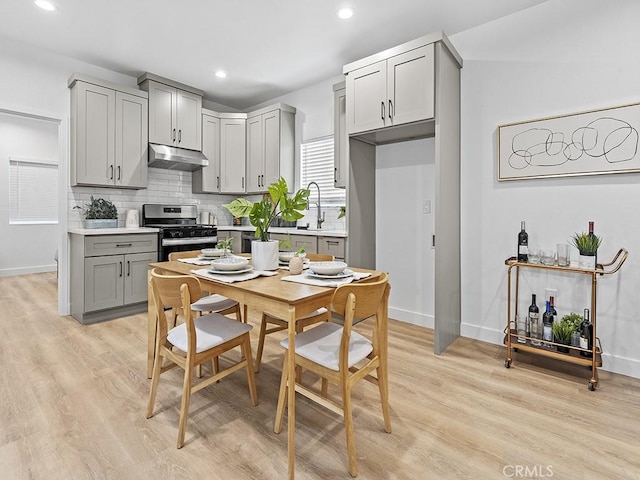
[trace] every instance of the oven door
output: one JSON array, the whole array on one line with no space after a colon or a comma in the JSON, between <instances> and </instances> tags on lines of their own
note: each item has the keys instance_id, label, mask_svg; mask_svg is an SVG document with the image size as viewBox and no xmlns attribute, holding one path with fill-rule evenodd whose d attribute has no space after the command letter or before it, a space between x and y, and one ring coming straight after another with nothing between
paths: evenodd
<instances>
[{"instance_id":1,"label":"oven door","mask_svg":"<svg viewBox=\"0 0 640 480\"><path fill-rule=\"evenodd\" d=\"M217 244L217 236L211 236L207 237L195 237L174 239L164 238L159 243L159 261L167 261L170 253L175 252L198 250L206 248L215 248Z\"/></svg>"}]
</instances>

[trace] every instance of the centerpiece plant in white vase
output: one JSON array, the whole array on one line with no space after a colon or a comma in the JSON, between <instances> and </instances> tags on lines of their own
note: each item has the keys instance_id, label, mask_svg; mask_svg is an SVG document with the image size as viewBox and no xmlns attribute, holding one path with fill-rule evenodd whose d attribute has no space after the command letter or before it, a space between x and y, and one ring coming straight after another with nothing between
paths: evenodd
<instances>
[{"instance_id":1,"label":"centerpiece plant in white vase","mask_svg":"<svg viewBox=\"0 0 640 480\"><path fill-rule=\"evenodd\" d=\"M244 198L239 198L223 206L228 209L233 216L239 218L248 217L250 224L256 228L255 235L256 239L252 243L252 260L255 270L276 270L278 266L278 253L279 241L270 241L269 229L275 218L279 217L286 221L296 221L304 217L303 211L307 208L309 189L299 189L293 196L289 196L286 180L282 177L278 181L268 186L268 194L264 194L261 200L257 202L252 202Z\"/></svg>"}]
</instances>

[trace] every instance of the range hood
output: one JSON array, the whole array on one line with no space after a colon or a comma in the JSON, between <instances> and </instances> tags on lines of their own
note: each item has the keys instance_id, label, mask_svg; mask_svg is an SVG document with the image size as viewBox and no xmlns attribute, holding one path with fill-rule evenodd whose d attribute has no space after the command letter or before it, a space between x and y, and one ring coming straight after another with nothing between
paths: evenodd
<instances>
[{"instance_id":1,"label":"range hood","mask_svg":"<svg viewBox=\"0 0 640 480\"><path fill-rule=\"evenodd\" d=\"M149 143L149 161L148 166L154 168L158 168L188 171L194 171L209 165L209 161L201 152L169 146Z\"/></svg>"}]
</instances>

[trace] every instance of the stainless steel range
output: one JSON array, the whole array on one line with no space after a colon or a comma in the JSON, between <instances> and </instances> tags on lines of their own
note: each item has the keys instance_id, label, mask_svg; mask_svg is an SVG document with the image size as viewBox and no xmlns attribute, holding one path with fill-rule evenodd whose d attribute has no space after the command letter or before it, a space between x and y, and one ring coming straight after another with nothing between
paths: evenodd
<instances>
[{"instance_id":1,"label":"stainless steel range","mask_svg":"<svg viewBox=\"0 0 640 480\"><path fill-rule=\"evenodd\" d=\"M214 248L217 243L217 227L210 225L196 224L197 214L197 205L180 205L144 204L142 208L142 226L147 227L159 228L158 253L158 261L166 261L171 252L195 250L205 248Z\"/></svg>"}]
</instances>

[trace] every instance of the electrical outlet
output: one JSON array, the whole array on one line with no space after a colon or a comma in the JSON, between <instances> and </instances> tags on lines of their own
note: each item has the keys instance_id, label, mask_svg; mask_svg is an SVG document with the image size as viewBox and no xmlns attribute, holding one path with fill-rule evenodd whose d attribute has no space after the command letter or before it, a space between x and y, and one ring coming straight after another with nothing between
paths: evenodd
<instances>
[{"instance_id":1,"label":"electrical outlet","mask_svg":"<svg viewBox=\"0 0 640 480\"><path fill-rule=\"evenodd\" d=\"M423 207L423 214L430 214L431 212L431 202L428 200L424 202Z\"/></svg>"},{"instance_id":2,"label":"electrical outlet","mask_svg":"<svg viewBox=\"0 0 640 480\"><path fill-rule=\"evenodd\" d=\"M544 301L546 302L552 295L554 298L554 304L557 305L558 303L558 293L557 289L549 288L545 288L545 296Z\"/></svg>"}]
</instances>

